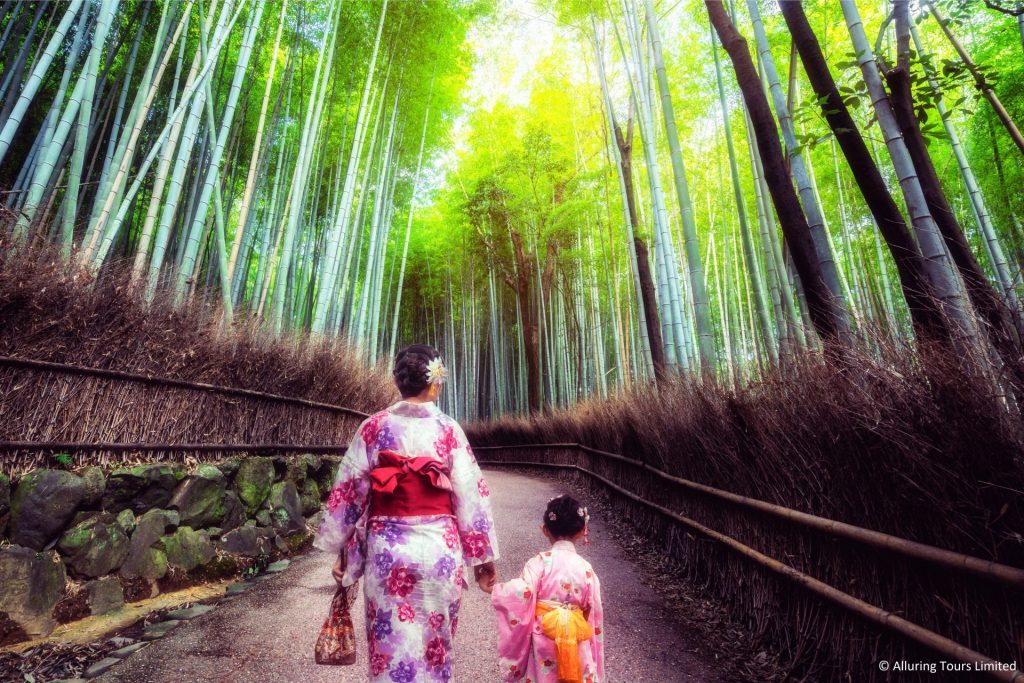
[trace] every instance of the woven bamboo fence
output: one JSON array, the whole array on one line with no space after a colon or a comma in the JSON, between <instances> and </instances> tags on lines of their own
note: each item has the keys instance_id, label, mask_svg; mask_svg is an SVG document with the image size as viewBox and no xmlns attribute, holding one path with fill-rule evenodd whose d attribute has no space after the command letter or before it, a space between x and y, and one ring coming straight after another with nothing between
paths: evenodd
<instances>
[{"instance_id":1,"label":"woven bamboo fence","mask_svg":"<svg viewBox=\"0 0 1024 683\"><path fill-rule=\"evenodd\" d=\"M123 273L111 272L87 286L62 261L44 252L19 258L0 251L0 443L0 471L13 476L35 467L58 466L53 455L68 452L72 466L211 457L212 448L180 448L184 445L229 446L336 446L345 444L363 416L391 403L396 393L385 371L370 368L345 345L304 338L267 341L267 334L251 323L223 329L216 311L198 302L187 309L175 309L158 300L148 307L125 291ZM137 449L116 447L125 444L140 445Z\"/></svg>"}]
</instances>

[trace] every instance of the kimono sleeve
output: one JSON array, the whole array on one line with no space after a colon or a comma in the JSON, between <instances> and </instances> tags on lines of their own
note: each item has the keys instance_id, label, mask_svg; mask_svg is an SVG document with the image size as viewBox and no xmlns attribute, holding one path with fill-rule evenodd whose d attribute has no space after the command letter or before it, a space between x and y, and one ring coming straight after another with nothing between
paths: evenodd
<instances>
[{"instance_id":1,"label":"kimono sleeve","mask_svg":"<svg viewBox=\"0 0 1024 683\"><path fill-rule=\"evenodd\" d=\"M596 672L584 671L584 683L597 683L605 680L604 667L604 639L603 612L600 582L596 574L590 566L586 570L587 584L587 602L585 606L587 613L587 620L593 631L593 636L588 640ZM591 679L590 674L594 674Z\"/></svg>"},{"instance_id":2,"label":"kimono sleeve","mask_svg":"<svg viewBox=\"0 0 1024 683\"><path fill-rule=\"evenodd\" d=\"M494 586L491 596L492 604L497 612L499 636L498 642L499 664L502 680L510 682L517 681L526 676L529 659L533 650L532 646L537 596L537 586L543 573L544 565L541 556L536 556L527 562L520 577Z\"/></svg>"},{"instance_id":3,"label":"kimono sleeve","mask_svg":"<svg viewBox=\"0 0 1024 683\"><path fill-rule=\"evenodd\" d=\"M358 523L363 516L367 506L370 487L369 471L370 467L368 450L363 435L370 420L366 420L357 430L339 466L335 483L328 496L326 504L325 515L314 544L317 548L335 554L339 553L356 531Z\"/></svg>"},{"instance_id":4,"label":"kimono sleeve","mask_svg":"<svg viewBox=\"0 0 1024 683\"><path fill-rule=\"evenodd\" d=\"M489 497L490 493L464 432L456 423L451 426L454 446L451 450L451 466L454 510L465 560L471 567L499 559L499 551Z\"/></svg>"}]
</instances>

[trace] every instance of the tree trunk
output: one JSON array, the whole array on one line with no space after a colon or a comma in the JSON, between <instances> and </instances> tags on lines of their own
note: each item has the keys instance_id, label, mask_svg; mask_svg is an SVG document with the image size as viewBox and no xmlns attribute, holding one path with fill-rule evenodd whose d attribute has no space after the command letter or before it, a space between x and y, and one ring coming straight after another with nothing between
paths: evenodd
<instances>
[{"instance_id":1,"label":"tree trunk","mask_svg":"<svg viewBox=\"0 0 1024 683\"><path fill-rule=\"evenodd\" d=\"M654 364L655 376L659 384L664 383L667 378L667 372L664 347L661 340L659 315L656 303L655 288L651 272L647 247L639 237L635 237L634 241L637 257L637 263L640 280L644 306L648 313L646 318L647 330L650 341L652 359Z\"/></svg>"},{"instance_id":2,"label":"tree trunk","mask_svg":"<svg viewBox=\"0 0 1024 683\"><path fill-rule=\"evenodd\" d=\"M1010 310L991 285L970 247L952 208L948 202L931 159L916 116L908 69L909 56L901 56L896 67L884 71L892 96L893 110L917 173L929 209L943 238L955 265L964 281L970 301L992 329L994 345L1009 362L1018 354L1019 339ZM904 32L909 39L909 22L907 0L896 0L897 36Z\"/></svg>"},{"instance_id":3,"label":"tree trunk","mask_svg":"<svg viewBox=\"0 0 1024 683\"><path fill-rule=\"evenodd\" d=\"M826 286L809 226L800 206L798 197L790 181L775 123L745 40L736 30L723 4L714 0L705 0L705 5L724 48L730 55L742 93L750 115L764 167L765 177L784 234L806 294L813 324L824 341L845 343L843 319L840 304Z\"/></svg>"},{"instance_id":4,"label":"tree trunk","mask_svg":"<svg viewBox=\"0 0 1024 683\"><path fill-rule=\"evenodd\" d=\"M531 414L538 413L543 409L543 400L542 379L540 373L540 336L538 316L533 305L531 274L533 269L524 252L521 235L515 230L510 230L517 270L514 288L517 294L517 301L520 314L527 371L527 383L528 409Z\"/></svg>"},{"instance_id":5,"label":"tree trunk","mask_svg":"<svg viewBox=\"0 0 1024 683\"><path fill-rule=\"evenodd\" d=\"M816 37L799 2L781 2L780 7L809 80L821 104L822 112L843 152L864 199L892 255L911 316L918 333L929 337L948 338L948 331L930 296L931 290L921 271L920 254L907 225L838 90Z\"/></svg>"}]
</instances>

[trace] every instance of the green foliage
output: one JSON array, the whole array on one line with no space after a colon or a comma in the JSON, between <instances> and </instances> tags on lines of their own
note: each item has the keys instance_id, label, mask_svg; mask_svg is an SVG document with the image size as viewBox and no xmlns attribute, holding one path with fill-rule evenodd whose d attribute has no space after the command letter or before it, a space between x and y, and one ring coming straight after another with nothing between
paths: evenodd
<instances>
[{"instance_id":1,"label":"green foliage","mask_svg":"<svg viewBox=\"0 0 1024 683\"><path fill-rule=\"evenodd\" d=\"M62 469L70 469L73 465L73 459L68 453L56 453L51 456L56 466Z\"/></svg>"}]
</instances>

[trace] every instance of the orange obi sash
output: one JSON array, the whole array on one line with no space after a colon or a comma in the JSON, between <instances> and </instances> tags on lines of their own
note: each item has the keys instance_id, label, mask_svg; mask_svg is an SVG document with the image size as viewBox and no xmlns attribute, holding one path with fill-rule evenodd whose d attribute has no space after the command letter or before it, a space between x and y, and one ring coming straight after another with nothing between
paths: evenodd
<instances>
[{"instance_id":1,"label":"orange obi sash","mask_svg":"<svg viewBox=\"0 0 1024 683\"><path fill-rule=\"evenodd\" d=\"M454 515L454 510L451 497L452 485L443 464L432 457L407 458L394 451L383 450L378 453L377 466L370 472L371 482L371 506L370 516L404 517L432 515Z\"/></svg>"},{"instance_id":2,"label":"orange obi sash","mask_svg":"<svg viewBox=\"0 0 1024 683\"><path fill-rule=\"evenodd\" d=\"M593 633L579 606L555 601L541 600L537 602L536 615L539 619L544 635L553 640L556 646L557 676L559 683L581 683L582 677L579 660L578 644L590 639Z\"/></svg>"}]
</instances>

